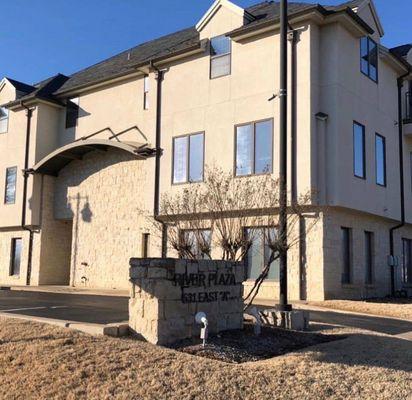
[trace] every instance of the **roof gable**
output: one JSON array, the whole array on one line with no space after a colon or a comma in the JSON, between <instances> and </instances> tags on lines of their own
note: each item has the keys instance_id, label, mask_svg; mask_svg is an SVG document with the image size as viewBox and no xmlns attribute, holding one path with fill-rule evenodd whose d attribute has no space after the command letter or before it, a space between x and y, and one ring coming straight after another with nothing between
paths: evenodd
<instances>
[{"instance_id":1,"label":"roof gable","mask_svg":"<svg viewBox=\"0 0 412 400\"><path fill-rule=\"evenodd\" d=\"M363 0L363 1L354 7L353 6L354 11L360 15L361 17L365 19L365 14L370 13L371 19L373 22L380 37L383 37L384 33L384 30L378 14L375 6L373 0ZM368 22L370 21L365 21Z\"/></svg>"},{"instance_id":2,"label":"roof gable","mask_svg":"<svg viewBox=\"0 0 412 400\"><path fill-rule=\"evenodd\" d=\"M197 31L200 32L209 22L222 6L226 8L238 16L247 20L252 20L255 18L251 14L247 13L244 9L236 5L228 0L216 0L212 5L206 12L200 20L195 26Z\"/></svg>"}]
</instances>

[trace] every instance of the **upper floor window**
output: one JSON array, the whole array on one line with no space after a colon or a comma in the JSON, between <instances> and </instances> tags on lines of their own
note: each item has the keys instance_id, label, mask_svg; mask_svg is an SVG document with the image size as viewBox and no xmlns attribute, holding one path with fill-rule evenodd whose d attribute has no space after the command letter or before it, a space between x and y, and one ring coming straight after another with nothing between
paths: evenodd
<instances>
[{"instance_id":1,"label":"upper floor window","mask_svg":"<svg viewBox=\"0 0 412 400\"><path fill-rule=\"evenodd\" d=\"M149 78L150 77L146 76L144 78L144 91L143 106L144 110L148 110L149 108Z\"/></svg>"},{"instance_id":2,"label":"upper floor window","mask_svg":"<svg viewBox=\"0 0 412 400\"><path fill-rule=\"evenodd\" d=\"M67 101L66 110L66 128L72 128L76 126L79 115L79 98L72 98Z\"/></svg>"},{"instance_id":3,"label":"upper floor window","mask_svg":"<svg viewBox=\"0 0 412 400\"><path fill-rule=\"evenodd\" d=\"M231 74L231 43L230 38L223 35L210 39L210 77L211 79Z\"/></svg>"},{"instance_id":4,"label":"upper floor window","mask_svg":"<svg viewBox=\"0 0 412 400\"><path fill-rule=\"evenodd\" d=\"M375 156L376 178L376 183L382 186L386 186L386 141L384 137L376 133L375 138Z\"/></svg>"},{"instance_id":5,"label":"upper floor window","mask_svg":"<svg viewBox=\"0 0 412 400\"><path fill-rule=\"evenodd\" d=\"M204 160L204 134L202 133L192 134L173 138L173 183L199 182L203 180Z\"/></svg>"},{"instance_id":6,"label":"upper floor window","mask_svg":"<svg viewBox=\"0 0 412 400\"><path fill-rule=\"evenodd\" d=\"M5 196L4 199L4 203L7 204L15 204L16 192L17 168L17 167L6 168Z\"/></svg>"},{"instance_id":7,"label":"upper floor window","mask_svg":"<svg viewBox=\"0 0 412 400\"><path fill-rule=\"evenodd\" d=\"M9 110L3 107L0 107L0 133L6 133L8 130L8 124L9 114Z\"/></svg>"},{"instance_id":8,"label":"upper floor window","mask_svg":"<svg viewBox=\"0 0 412 400\"><path fill-rule=\"evenodd\" d=\"M353 160L354 176L365 179L366 177L365 152L365 127L358 123L354 122L353 127Z\"/></svg>"},{"instance_id":9,"label":"upper floor window","mask_svg":"<svg viewBox=\"0 0 412 400\"><path fill-rule=\"evenodd\" d=\"M236 127L236 136L235 140L236 156L235 164L236 170L236 176L242 176L255 174L272 173L273 143L273 119L268 120L241 125Z\"/></svg>"},{"instance_id":10,"label":"upper floor window","mask_svg":"<svg viewBox=\"0 0 412 400\"><path fill-rule=\"evenodd\" d=\"M368 37L363 37L360 41L361 55L360 53L361 59L361 71L367 76L374 81L377 82L378 78L378 48L377 43Z\"/></svg>"}]
</instances>

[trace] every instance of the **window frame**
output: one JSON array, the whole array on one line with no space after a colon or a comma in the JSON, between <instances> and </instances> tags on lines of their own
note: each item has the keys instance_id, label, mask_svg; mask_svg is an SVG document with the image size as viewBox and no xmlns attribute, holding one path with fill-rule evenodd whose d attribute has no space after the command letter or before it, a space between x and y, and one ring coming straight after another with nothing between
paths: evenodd
<instances>
[{"instance_id":1,"label":"window frame","mask_svg":"<svg viewBox=\"0 0 412 400\"><path fill-rule=\"evenodd\" d=\"M4 205L12 205L16 204L17 190L17 175L18 167L16 166L12 166L14 167L7 167L6 170L5 178L4 197L4 202L3 200ZM16 175L14 186L14 192L13 201L11 202L7 201L7 185L8 171L10 171L11 170L15 170L15 177Z\"/></svg>"},{"instance_id":2,"label":"window frame","mask_svg":"<svg viewBox=\"0 0 412 400\"><path fill-rule=\"evenodd\" d=\"M144 77L143 84L143 110L145 111L149 110L149 94L150 86L149 75L147 75Z\"/></svg>"},{"instance_id":3,"label":"window frame","mask_svg":"<svg viewBox=\"0 0 412 400\"><path fill-rule=\"evenodd\" d=\"M353 122L352 129L353 133L352 136L353 158L353 171L354 177L364 180L368 179L367 178L366 167L366 126L354 120ZM363 137L362 140L362 166L364 175L360 176L356 174L355 150L355 125L356 125L362 128Z\"/></svg>"},{"instance_id":4,"label":"window frame","mask_svg":"<svg viewBox=\"0 0 412 400\"><path fill-rule=\"evenodd\" d=\"M341 255L342 259L341 282L342 286L349 285L353 285L353 233L352 228L343 226L342 225L340 229L342 234L341 241L342 251ZM345 265L344 260L344 252L343 233L345 230L348 234L348 266ZM346 267L348 267L348 271L346 271Z\"/></svg>"},{"instance_id":5,"label":"window frame","mask_svg":"<svg viewBox=\"0 0 412 400\"><path fill-rule=\"evenodd\" d=\"M387 186L387 165L386 158L387 154L386 147L386 138L383 136L377 133L375 133L375 181L378 186L385 187ZM384 182L383 184L378 182L378 167L377 146L377 141L378 139L382 139L383 147L383 167L384 175L383 180L384 178Z\"/></svg>"},{"instance_id":6,"label":"window frame","mask_svg":"<svg viewBox=\"0 0 412 400\"><path fill-rule=\"evenodd\" d=\"M264 230L275 229L278 233L279 229L279 225L272 225L274 226L267 225L264 225L260 226L247 226L243 227L243 235L247 237L247 231L251 229L258 230ZM245 255L244 261L247 273L248 273L249 269L249 254L248 252L252 249L249 249L247 253ZM263 261L265 261L265 252L266 242L265 240L262 242L263 248L263 253L262 251ZM277 279L270 279L266 278L265 281L268 282L273 282L277 283L280 282L280 277ZM246 277L246 283L247 281L251 282L256 280L256 278L251 278L247 276ZM272 262L272 263L280 260L278 259L280 258L276 259ZM266 239L266 235L263 238ZM263 266L264 268L264 263Z\"/></svg>"},{"instance_id":7,"label":"window frame","mask_svg":"<svg viewBox=\"0 0 412 400\"><path fill-rule=\"evenodd\" d=\"M258 176L269 175L273 174L274 154L274 117L269 117L271 118L267 118L239 124L236 124L234 128L234 155L233 176L236 178L241 178L254 176ZM252 169L252 173L243 175L238 175L237 172L237 129L243 126L247 126L252 124L253 128L253 136ZM270 121L272 126L271 133L271 169L267 172L263 172L255 173L256 169L256 125L263 122L267 122Z\"/></svg>"},{"instance_id":8,"label":"window frame","mask_svg":"<svg viewBox=\"0 0 412 400\"><path fill-rule=\"evenodd\" d=\"M364 231L365 249L365 284L370 286L375 284L375 236L374 232L370 231ZM367 254L368 249L370 250L370 255ZM370 248L368 247L368 243L370 244ZM367 241L370 240L370 242ZM368 262L369 259L369 264Z\"/></svg>"},{"instance_id":9,"label":"window frame","mask_svg":"<svg viewBox=\"0 0 412 400\"><path fill-rule=\"evenodd\" d=\"M205 149L206 145L205 140L205 131L200 131L198 132L176 136L172 137L172 161L171 180L171 184L175 186L180 185L195 183L200 183L204 182L205 158ZM189 180L190 176L190 136L203 135L203 151L202 176L202 180L192 181ZM186 178L184 182L174 182L175 155L175 140L180 138L187 138L186 161Z\"/></svg>"},{"instance_id":10,"label":"window frame","mask_svg":"<svg viewBox=\"0 0 412 400\"><path fill-rule=\"evenodd\" d=\"M200 229L180 229L179 232L179 241L182 240L183 237L186 233L191 232L199 231L200 232L209 232L210 246L212 251L212 246L213 240L212 235L213 237L213 232L211 228L202 228ZM203 257L208 254L202 253L202 257L197 258L197 260L212 260L212 258ZM200 251L199 252L197 255L197 257L200 253ZM199 248L195 250L199 250L201 250Z\"/></svg>"},{"instance_id":11,"label":"window frame","mask_svg":"<svg viewBox=\"0 0 412 400\"><path fill-rule=\"evenodd\" d=\"M232 71L232 42L231 38L226 36L226 35L222 34L222 35L215 36L209 39L209 58L210 56L209 65L209 79L212 80L231 75ZM212 77L212 64L213 60L220 58L226 57L229 56L229 72L226 74ZM225 37L228 39L229 43L229 52L227 53L222 54L218 55L213 55L211 54L212 48L212 40L220 37Z\"/></svg>"},{"instance_id":12,"label":"window frame","mask_svg":"<svg viewBox=\"0 0 412 400\"><path fill-rule=\"evenodd\" d=\"M365 36L361 38L360 38L359 42L360 46L360 70L363 75L369 78L369 79L377 84L379 83L379 47L377 42L369 36ZM371 76L370 69L371 64L370 57L370 42L374 43L376 47L377 56L376 75L376 80ZM362 39L366 39L365 38L367 39L367 47L368 57L367 61L368 65L368 73L365 73L362 68Z\"/></svg>"},{"instance_id":13,"label":"window frame","mask_svg":"<svg viewBox=\"0 0 412 400\"><path fill-rule=\"evenodd\" d=\"M21 262L23 250L23 241L21 237L11 238L10 262L9 269L9 276L14 277L19 277L20 275L21 269L20 271L21 266ZM15 274L15 269L16 247L17 241L20 241L21 245L19 265L18 270L19 268L19 272Z\"/></svg>"},{"instance_id":14,"label":"window frame","mask_svg":"<svg viewBox=\"0 0 412 400\"><path fill-rule=\"evenodd\" d=\"M412 243L412 239L404 238L402 238L402 261L401 280L403 284L412 286ZM408 265L405 265L405 245L409 246L408 247L408 253L409 258L408 261ZM411 272L411 276L410 277L408 272Z\"/></svg>"},{"instance_id":15,"label":"window frame","mask_svg":"<svg viewBox=\"0 0 412 400\"><path fill-rule=\"evenodd\" d=\"M5 110L6 114L5 118L0 116L0 121L6 120L6 127L5 131L0 131L0 134L4 134L8 133L9 125L9 121L10 115L9 110L5 107L0 107L1 109Z\"/></svg>"}]
</instances>

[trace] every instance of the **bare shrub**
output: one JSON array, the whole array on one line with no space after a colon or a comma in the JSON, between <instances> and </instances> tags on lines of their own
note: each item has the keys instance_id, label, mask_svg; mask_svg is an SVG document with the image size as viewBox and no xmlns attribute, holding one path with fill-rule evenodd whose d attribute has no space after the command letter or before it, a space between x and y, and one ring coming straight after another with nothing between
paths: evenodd
<instances>
[{"instance_id":1,"label":"bare shrub","mask_svg":"<svg viewBox=\"0 0 412 400\"><path fill-rule=\"evenodd\" d=\"M251 303L257 294L262 283L268 276L272 263L279 258L280 254L294 246L315 226L319 217L310 205L314 194L309 192L299 197L298 201L288 205L288 225L286 241L277 232L279 201L279 181L268 174L257 176L234 178L232 172L225 172L218 167L206 168L204 181L200 183L193 183L176 192L163 195L161 199L161 220L168 225L168 242L181 258L196 259L200 257L211 258L212 248L219 249L221 260L244 261L256 237L261 234L264 226L265 241L270 251L263 270L245 299ZM307 215L311 215L310 222L305 227L304 232L300 227L300 219ZM283 243L287 243L285 249Z\"/></svg>"}]
</instances>

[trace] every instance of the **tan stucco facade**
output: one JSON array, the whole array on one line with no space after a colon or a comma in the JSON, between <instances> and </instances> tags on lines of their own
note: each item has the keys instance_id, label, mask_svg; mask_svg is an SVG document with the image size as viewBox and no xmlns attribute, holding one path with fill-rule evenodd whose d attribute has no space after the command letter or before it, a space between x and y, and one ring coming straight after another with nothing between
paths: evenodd
<instances>
[{"instance_id":1,"label":"tan stucco facade","mask_svg":"<svg viewBox=\"0 0 412 400\"><path fill-rule=\"evenodd\" d=\"M296 151L297 195L314 190L313 205L320 206L320 221L301 244L291 249L289 256L289 284L291 299L355 298L387 295L390 290L390 271L386 261L389 251L389 229L400 221L397 78L406 72L404 65L381 52L379 59L379 82L375 83L359 71L360 38L367 35L364 27L346 18L332 20L311 14L293 21L293 27L300 32L297 46ZM278 176L279 126L279 101L267 101L279 88L279 34L274 27L246 37L234 36L231 45L231 74L210 80L210 58L207 50L165 61L153 68L149 66L117 80L75 90L60 97L61 105L40 101L33 103L30 144L29 165L33 166L59 147L89 138L146 144L148 148L155 148L157 68L166 68L162 89L160 194L174 192L188 185L172 185L172 149L174 137L204 131L205 165L217 165L227 171L234 171L235 125L267 119L273 119L273 176ZM29 175L26 224L34 233L30 284L54 284L121 289L128 288L128 259L142 256L142 234L151 233L149 256L160 257L160 243L151 230L150 220L153 216L155 156L140 158L109 146L103 151L90 151L56 171L56 176ZM0 135L0 191L4 193L5 172L7 167L18 166L15 204L0 204L0 285L25 285L27 280L28 240L29 232L21 228L24 157L25 153L27 118L25 109L17 107L10 111L8 132ZM245 17L239 7L222 0L198 23L200 39L208 40L240 27ZM410 156L412 149L412 128L404 140L406 227L395 233L395 255L402 259L401 238L412 238L412 202ZM355 178L353 174L353 120L366 126L366 179ZM353 280L351 285L341 285L341 227L353 228ZM383 187L375 184L375 132L386 137L387 186ZM374 284L365 286L364 274L365 262L363 231L374 232ZM368 1L355 12L374 30L372 37L379 43L382 32L372 5ZM23 239L20 276L10 276L11 241L14 237ZM64 101L78 97L79 117L74 128L65 129L66 111ZM0 88L0 105L16 99L16 89L5 79ZM262 286L260 298L275 298L279 284L268 281ZM143 107L144 75L149 81L149 109ZM317 113L327 114L326 120L317 119ZM397 289L403 286L398 278ZM123 132L117 139L111 136Z\"/></svg>"}]
</instances>

